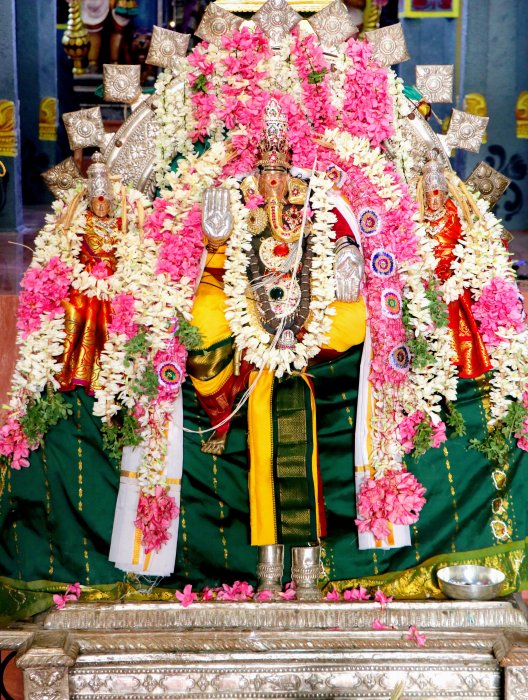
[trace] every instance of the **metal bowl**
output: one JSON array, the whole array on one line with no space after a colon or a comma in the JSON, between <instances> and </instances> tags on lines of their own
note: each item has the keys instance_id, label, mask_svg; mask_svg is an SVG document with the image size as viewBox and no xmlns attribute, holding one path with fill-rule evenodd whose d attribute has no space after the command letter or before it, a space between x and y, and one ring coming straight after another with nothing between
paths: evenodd
<instances>
[{"instance_id":1,"label":"metal bowl","mask_svg":"<svg viewBox=\"0 0 528 700\"><path fill-rule=\"evenodd\" d=\"M499 596L505 580L505 574L497 569L474 565L457 565L438 569L437 574L440 589L448 598L463 600L490 600Z\"/></svg>"}]
</instances>

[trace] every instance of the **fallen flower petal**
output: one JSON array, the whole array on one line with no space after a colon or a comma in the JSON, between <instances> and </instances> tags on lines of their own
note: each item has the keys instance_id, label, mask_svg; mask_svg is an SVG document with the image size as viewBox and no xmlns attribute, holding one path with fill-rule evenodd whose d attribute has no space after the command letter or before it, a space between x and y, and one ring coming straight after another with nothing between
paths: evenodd
<instances>
[{"instance_id":1,"label":"fallen flower petal","mask_svg":"<svg viewBox=\"0 0 528 700\"><path fill-rule=\"evenodd\" d=\"M393 628L384 624L377 618L373 620L372 625L372 629L378 631L382 631L389 630L393 629Z\"/></svg>"},{"instance_id":2,"label":"fallen flower petal","mask_svg":"<svg viewBox=\"0 0 528 700\"><path fill-rule=\"evenodd\" d=\"M66 604L66 600L65 596L57 594L53 594L53 601L56 605L56 608L60 610L64 609Z\"/></svg>"},{"instance_id":3,"label":"fallen flower petal","mask_svg":"<svg viewBox=\"0 0 528 700\"><path fill-rule=\"evenodd\" d=\"M385 606L389 603L393 601L393 596L387 597L382 590L378 588L374 596L374 600L380 604L382 612L384 610Z\"/></svg>"},{"instance_id":4,"label":"fallen flower petal","mask_svg":"<svg viewBox=\"0 0 528 700\"><path fill-rule=\"evenodd\" d=\"M426 643L426 635L420 634L418 630L415 625L410 625L408 632L405 636L406 639L413 641L419 646L423 647Z\"/></svg>"},{"instance_id":5,"label":"fallen flower petal","mask_svg":"<svg viewBox=\"0 0 528 700\"><path fill-rule=\"evenodd\" d=\"M366 588L360 586L359 588L349 589L344 591L343 596L344 600L369 600L371 597Z\"/></svg>"},{"instance_id":6,"label":"fallen flower petal","mask_svg":"<svg viewBox=\"0 0 528 700\"><path fill-rule=\"evenodd\" d=\"M66 589L66 595L71 594L73 594L77 600L80 596L81 592L81 586L79 582L76 582L76 583L68 585Z\"/></svg>"},{"instance_id":7,"label":"fallen flower petal","mask_svg":"<svg viewBox=\"0 0 528 700\"><path fill-rule=\"evenodd\" d=\"M340 595L336 588L334 587L332 591L328 592L326 596L326 599L330 601L336 601L340 599Z\"/></svg>"},{"instance_id":8,"label":"fallen flower petal","mask_svg":"<svg viewBox=\"0 0 528 700\"><path fill-rule=\"evenodd\" d=\"M188 583L184 588L183 592L178 590L175 592L175 596L180 602L183 607L187 607L193 603L197 598L197 594L192 591L192 585Z\"/></svg>"},{"instance_id":9,"label":"fallen flower petal","mask_svg":"<svg viewBox=\"0 0 528 700\"><path fill-rule=\"evenodd\" d=\"M212 600L214 596L214 590L207 586L205 586L202 591L202 600L206 601L208 600Z\"/></svg>"}]
</instances>

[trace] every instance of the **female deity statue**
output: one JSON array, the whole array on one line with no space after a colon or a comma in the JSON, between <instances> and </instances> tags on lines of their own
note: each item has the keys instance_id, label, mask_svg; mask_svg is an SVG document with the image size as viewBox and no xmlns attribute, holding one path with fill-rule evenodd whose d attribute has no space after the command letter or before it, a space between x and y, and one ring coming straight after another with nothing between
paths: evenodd
<instances>
[{"instance_id":1,"label":"female deity statue","mask_svg":"<svg viewBox=\"0 0 528 700\"><path fill-rule=\"evenodd\" d=\"M429 235L436 240L435 255L438 261L435 270L436 277L444 284L453 274L452 265L456 258L455 249L463 234L462 225L458 211L457 202L467 211L467 207L454 187L450 188L443 167L433 154L424 167L422 179L419 189L424 221ZM460 378L474 378L479 377L492 369L489 356L479 331L472 309L471 290L466 287L458 298L448 303L449 326L457 356L456 363L459 369Z\"/></svg>"},{"instance_id":2,"label":"female deity statue","mask_svg":"<svg viewBox=\"0 0 528 700\"><path fill-rule=\"evenodd\" d=\"M84 386L87 392L92 395L99 388L100 356L108 337L108 326L111 320L111 301L87 295L78 289L71 288L67 299L62 302L65 310L65 330L64 353L61 359L62 368L57 377L61 391L72 391L77 386ZM86 227L83 234L79 261L87 273L106 279L114 273L116 264L114 248L118 238L121 226L121 219L110 217L112 203L111 194L112 188L108 172L100 153L96 153L92 164L88 170L88 188L89 208L86 213ZM74 214L73 210L78 203L77 199L71 206L72 211L67 214L70 218Z\"/></svg>"}]
</instances>

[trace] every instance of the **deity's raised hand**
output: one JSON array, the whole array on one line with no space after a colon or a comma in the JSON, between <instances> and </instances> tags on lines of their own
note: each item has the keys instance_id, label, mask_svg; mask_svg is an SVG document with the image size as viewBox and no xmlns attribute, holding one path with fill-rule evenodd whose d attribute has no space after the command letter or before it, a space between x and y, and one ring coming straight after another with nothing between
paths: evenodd
<instances>
[{"instance_id":1,"label":"deity's raised hand","mask_svg":"<svg viewBox=\"0 0 528 700\"><path fill-rule=\"evenodd\" d=\"M202 228L210 244L215 247L219 246L228 239L232 229L233 223L233 217L230 208L230 197L229 192L226 188L220 187L211 187L206 189L204 193L202 215Z\"/></svg>"},{"instance_id":2,"label":"deity's raised hand","mask_svg":"<svg viewBox=\"0 0 528 700\"><path fill-rule=\"evenodd\" d=\"M360 287L364 272L364 262L362 254L357 246L348 242L347 238L339 240L336 245L336 250L334 268L336 283L336 296L339 301L350 302L358 301L360 294Z\"/></svg>"}]
</instances>

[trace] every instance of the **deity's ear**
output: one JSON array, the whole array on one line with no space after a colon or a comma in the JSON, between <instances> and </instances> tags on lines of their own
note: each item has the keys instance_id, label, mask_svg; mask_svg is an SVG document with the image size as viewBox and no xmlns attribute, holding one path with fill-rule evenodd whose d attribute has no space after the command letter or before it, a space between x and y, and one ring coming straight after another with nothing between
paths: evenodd
<instances>
[{"instance_id":1,"label":"deity's ear","mask_svg":"<svg viewBox=\"0 0 528 700\"><path fill-rule=\"evenodd\" d=\"M300 178L294 178L289 178L288 185L288 200L290 204L302 205L305 201L308 188L308 184Z\"/></svg>"},{"instance_id":2,"label":"deity's ear","mask_svg":"<svg viewBox=\"0 0 528 700\"><path fill-rule=\"evenodd\" d=\"M247 202L250 197L259 194L259 186L258 177L252 174L246 177L241 183L240 188L242 192L245 202Z\"/></svg>"}]
</instances>

